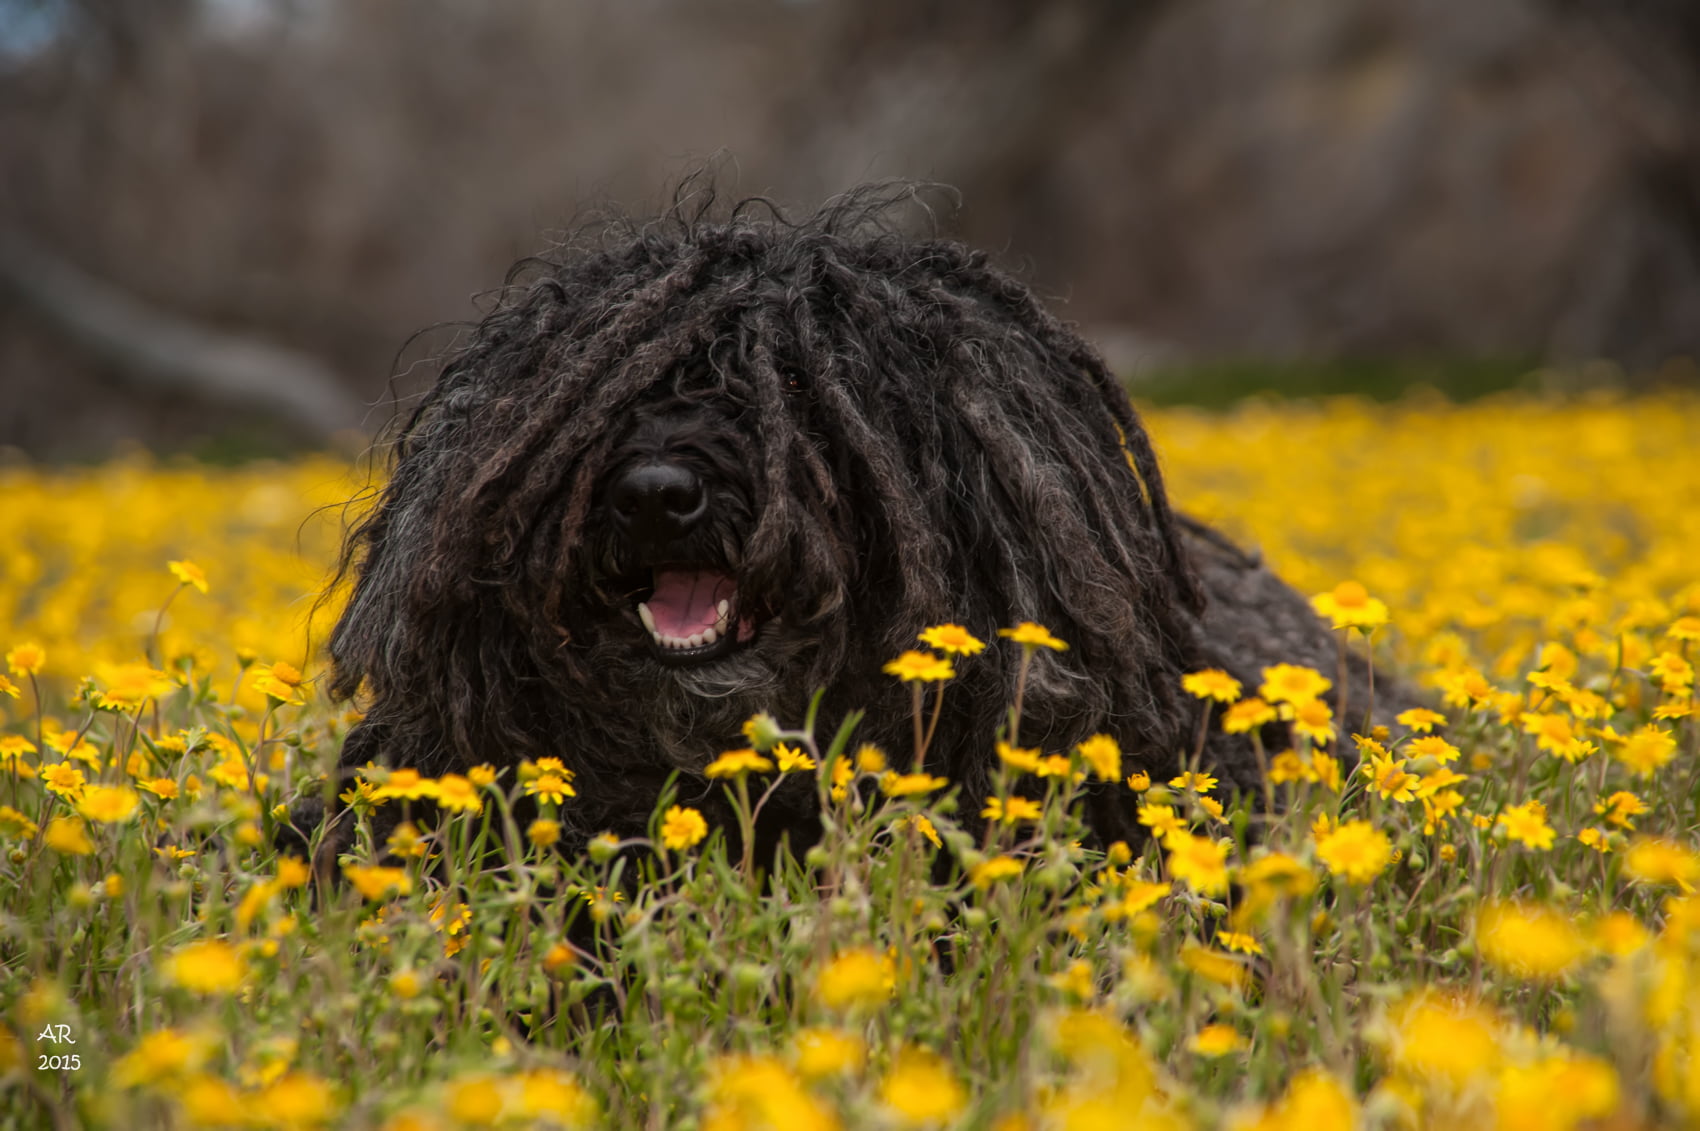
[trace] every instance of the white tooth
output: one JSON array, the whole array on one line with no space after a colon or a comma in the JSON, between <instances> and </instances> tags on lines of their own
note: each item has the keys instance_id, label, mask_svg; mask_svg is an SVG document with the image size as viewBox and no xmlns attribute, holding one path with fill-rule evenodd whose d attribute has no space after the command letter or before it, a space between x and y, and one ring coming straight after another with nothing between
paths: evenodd
<instances>
[{"instance_id":1,"label":"white tooth","mask_svg":"<svg viewBox=\"0 0 1700 1131\"><path fill-rule=\"evenodd\" d=\"M699 633L695 633L685 639L687 646L693 648L700 647L702 643L702 635Z\"/></svg>"},{"instance_id":2,"label":"white tooth","mask_svg":"<svg viewBox=\"0 0 1700 1131\"><path fill-rule=\"evenodd\" d=\"M704 630L701 635L703 645L712 644L719 638L715 628L711 627Z\"/></svg>"},{"instance_id":3,"label":"white tooth","mask_svg":"<svg viewBox=\"0 0 1700 1131\"><path fill-rule=\"evenodd\" d=\"M719 617L723 620L727 617L730 607L729 600L723 599L718 602L717 610Z\"/></svg>"},{"instance_id":4,"label":"white tooth","mask_svg":"<svg viewBox=\"0 0 1700 1131\"><path fill-rule=\"evenodd\" d=\"M645 603L640 602L637 606L637 610L641 620L645 627L653 634L657 632L653 615Z\"/></svg>"},{"instance_id":5,"label":"white tooth","mask_svg":"<svg viewBox=\"0 0 1700 1131\"><path fill-rule=\"evenodd\" d=\"M652 631L651 635L656 644L664 646L665 642L661 634L656 631Z\"/></svg>"}]
</instances>

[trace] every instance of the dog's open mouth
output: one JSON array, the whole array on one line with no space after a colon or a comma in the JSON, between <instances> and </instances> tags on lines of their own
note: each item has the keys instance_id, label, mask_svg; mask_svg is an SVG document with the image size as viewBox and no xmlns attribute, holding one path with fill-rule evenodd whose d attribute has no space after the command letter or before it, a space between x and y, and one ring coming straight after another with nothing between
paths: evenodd
<instances>
[{"instance_id":1,"label":"dog's open mouth","mask_svg":"<svg viewBox=\"0 0 1700 1131\"><path fill-rule=\"evenodd\" d=\"M729 654L755 636L754 621L740 614L736 579L720 569L676 564L655 567L653 589L648 598L636 604L637 615L648 632L653 654L664 663L679 665L705 662Z\"/></svg>"}]
</instances>

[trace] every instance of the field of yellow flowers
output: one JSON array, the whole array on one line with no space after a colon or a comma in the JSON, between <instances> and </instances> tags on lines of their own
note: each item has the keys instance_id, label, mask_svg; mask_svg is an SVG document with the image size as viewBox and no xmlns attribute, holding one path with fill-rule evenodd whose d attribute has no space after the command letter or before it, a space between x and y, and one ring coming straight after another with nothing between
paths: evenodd
<instances>
[{"instance_id":1,"label":"field of yellow flowers","mask_svg":"<svg viewBox=\"0 0 1700 1131\"><path fill-rule=\"evenodd\" d=\"M748 814L782 774L812 775L829 819L822 844L773 867L732 854L695 809L664 803L646 843L599 840L576 860L554 850L558 809L574 804L570 735L561 759L428 781L404 767L372 771L346 793L359 812L432 798L444 819L359 842L333 885L270 846L293 801L318 794L352 716L314 691L335 599L317 601L362 473L326 458L225 470L127 460L87 469L0 468L0 1127L373 1127L402 1131L502 1126L757 1128L1700 1128L1700 730L1693 689L1700 644L1700 396L1671 394L1631 399L1250 403L1222 415L1163 410L1149 420L1180 505L1252 542L1342 627L1341 641L1427 687L1433 709L1406 712L1394 733L1353 734L1351 720L1322 719L1295 751L1269 751L1279 816L1261 817L1202 773L1149 782L1106 739L1066 752L997 744L1001 770L991 797L962 796L945 781L887 770L908 752L864 748L834 720L752 719L749 746L711 766ZM1205 671L1185 683L1232 722L1279 710L1314 719L1328 674L1282 667L1253 688ZM1071 799L1087 774L1120 779L1153 838L1144 846L1083 849ZM893 665L930 700L983 644L956 627L917 625L918 653ZM984 648L1044 648L1048 634L1028 625ZM520 826L511 801L540 798L544 816ZM965 810L988 818L983 839L961 831Z\"/></svg>"}]
</instances>

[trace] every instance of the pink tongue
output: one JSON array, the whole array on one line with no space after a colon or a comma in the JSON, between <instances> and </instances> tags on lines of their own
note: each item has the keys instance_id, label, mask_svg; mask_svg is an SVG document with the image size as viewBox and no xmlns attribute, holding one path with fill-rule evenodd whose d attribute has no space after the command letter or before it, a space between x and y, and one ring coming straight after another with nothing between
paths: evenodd
<instances>
[{"instance_id":1,"label":"pink tongue","mask_svg":"<svg viewBox=\"0 0 1700 1131\"><path fill-rule=\"evenodd\" d=\"M716 626L719 617L718 606L721 600L732 601L736 593L736 583L731 577L718 571L656 569L654 593L646 602L658 632L668 636L686 638Z\"/></svg>"}]
</instances>

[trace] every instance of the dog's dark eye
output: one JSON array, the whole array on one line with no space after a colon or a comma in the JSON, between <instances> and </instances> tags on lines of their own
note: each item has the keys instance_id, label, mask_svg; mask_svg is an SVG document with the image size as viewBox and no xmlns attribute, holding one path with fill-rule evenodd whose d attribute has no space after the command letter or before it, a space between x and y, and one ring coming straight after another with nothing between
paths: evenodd
<instances>
[{"instance_id":1,"label":"dog's dark eye","mask_svg":"<svg viewBox=\"0 0 1700 1131\"><path fill-rule=\"evenodd\" d=\"M800 393L806 391L808 387L807 378L800 372L796 370L784 370L782 374L784 391L788 393Z\"/></svg>"}]
</instances>

